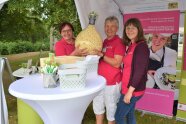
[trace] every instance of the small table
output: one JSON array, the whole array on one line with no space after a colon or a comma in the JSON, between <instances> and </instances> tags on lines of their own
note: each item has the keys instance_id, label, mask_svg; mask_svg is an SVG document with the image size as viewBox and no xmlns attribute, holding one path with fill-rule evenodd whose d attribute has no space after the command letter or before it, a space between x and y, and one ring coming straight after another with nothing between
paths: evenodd
<instances>
[{"instance_id":1,"label":"small table","mask_svg":"<svg viewBox=\"0 0 186 124\"><path fill-rule=\"evenodd\" d=\"M100 94L99 93L105 86L106 81L105 80L102 76L95 76L97 77L87 79L86 86L83 90L64 90L59 87L53 88L43 88L42 80L42 76L39 74L35 75L31 75L24 78L16 81L11 84L9 88L9 92L14 96L21 99L32 107L40 116L43 120L45 124L81 124L84 114L88 106L96 95Z\"/></svg>"},{"instance_id":2,"label":"small table","mask_svg":"<svg viewBox=\"0 0 186 124\"><path fill-rule=\"evenodd\" d=\"M15 77L18 78L22 78L30 75L31 70L29 69L24 68L20 68L16 70L11 74Z\"/></svg>"}]
</instances>

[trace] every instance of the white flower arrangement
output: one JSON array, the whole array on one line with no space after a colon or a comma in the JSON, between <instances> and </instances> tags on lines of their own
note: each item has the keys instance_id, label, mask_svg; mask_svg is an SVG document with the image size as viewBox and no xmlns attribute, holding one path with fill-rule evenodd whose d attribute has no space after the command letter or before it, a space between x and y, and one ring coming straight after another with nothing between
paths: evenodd
<instances>
[{"instance_id":1,"label":"white flower arrangement","mask_svg":"<svg viewBox=\"0 0 186 124\"><path fill-rule=\"evenodd\" d=\"M45 66L41 69L41 73L43 73L43 83L45 88L52 88L57 87L57 81L56 83L57 78L57 74L58 66L54 58L54 54L53 53L49 53L49 57L45 62Z\"/></svg>"},{"instance_id":2,"label":"white flower arrangement","mask_svg":"<svg viewBox=\"0 0 186 124\"><path fill-rule=\"evenodd\" d=\"M41 73L48 74L55 74L57 72L58 66L54 58L54 54L53 53L49 53L49 60L48 58L45 62L45 66L41 69Z\"/></svg>"},{"instance_id":3,"label":"white flower arrangement","mask_svg":"<svg viewBox=\"0 0 186 124\"><path fill-rule=\"evenodd\" d=\"M47 74L55 74L57 72L58 66L50 65L45 65L41 70L42 73Z\"/></svg>"}]
</instances>

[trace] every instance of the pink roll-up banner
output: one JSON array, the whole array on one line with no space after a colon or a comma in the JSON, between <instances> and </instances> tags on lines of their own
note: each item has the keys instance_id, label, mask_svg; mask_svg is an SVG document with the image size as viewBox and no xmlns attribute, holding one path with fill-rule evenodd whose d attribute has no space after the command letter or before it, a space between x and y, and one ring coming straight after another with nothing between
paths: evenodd
<instances>
[{"instance_id":1,"label":"pink roll-up banner","mask_svg":"<svg viewBox=\"0 0 186 124\"><path fill-rule=\"evenodd\" d=\"M124 22L125 22L130 18L137 18L141 21L143 28L143 29L145 33L178 33L179 31L179 21L180 11L176 10L177 11L167 11L153 12L137 13L128 14L124 14Z\"/></svg>"},{"instance_id":2,"label":"pink roll-up banner","mask_svg":"<svg viewBox=\"0 0 186 124\"><path fill-rule=\"evenodd\" d=\"M172 112L173 102L172 102L174 99L174 92L170 91L162 90L157 89L147 88L143 97L137 102L136 107L138 109L148 111L154 113L158 113L164 115L172 116Z\"/></svg>"},{"instance_id":3,"label":"pink roll-up banner","mask_svg":"<svg viewBox=\"0 0 186 124\"><path fill-rule=\"evenodd\" d=\"M149 70L154 70L155 72L153 75L148 73L147 89L146 90L144 95L137 103L136 108L140 110L148 111L153 113L167 116L172 117L173 113L173 108L174 100L177 100L176 95L178 88L177 90L176 77L176 66L178 46L179 23L179 19L180 13L177 9L176 11L166 11L152 12L138 13L124 14L124 23L130 18L138 18L141 22L145 35L146 40L149 46L150 54L150 58L148 59L159 61L163 66L161 67L156 67L156 65L150 62ZM164 43L160 49L156 51L153 51L157 45L163 43ZM163 62L162 64L162 60L163 58Z\"/></svg>"}]
</instances>

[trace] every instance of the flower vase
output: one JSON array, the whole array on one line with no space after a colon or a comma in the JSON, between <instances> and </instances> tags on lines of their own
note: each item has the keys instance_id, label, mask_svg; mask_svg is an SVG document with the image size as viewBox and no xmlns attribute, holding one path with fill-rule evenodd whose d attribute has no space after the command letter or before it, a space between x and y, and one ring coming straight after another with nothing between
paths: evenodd
<instances>
[{"instance_id":1,"label":"flower vase","mask_svg":"<svg viewBox=\"0 0 186 124\"><path fill-rule=\"evenodd\" d=\"M44 88L53 88L57 87L57 85L55 79L55 74L43 74L43 84Z\"/></svg>"}]
</instances>

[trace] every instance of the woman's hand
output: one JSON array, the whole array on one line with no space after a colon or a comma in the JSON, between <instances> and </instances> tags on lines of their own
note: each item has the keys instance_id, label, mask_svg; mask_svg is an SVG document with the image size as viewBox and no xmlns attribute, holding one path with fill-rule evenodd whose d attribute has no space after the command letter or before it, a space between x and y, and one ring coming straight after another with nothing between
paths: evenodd
<instances>
[{"instance_id":1,"label":"woman's hand","mask_svg":"<svg viewBox=\"0 0 186 124\"><path fill-rule=\"evenodd\" d=\"M96 49L94 49L95 54L101 57L103 57L104 54L102 53L103 52Z\"/></svg>"},{"instance_id":2,"label":"woman's hand","mask_svg":"<svg viewBox=\"0 0 186 124\"><path fill-rule=\"evenodd\" d=\"M88 52L86 48L82 49L79 48L79 44L72 53L71 55L80 56L85 56L89 53Z\"/></svg>"},{"instance_id":3,"label":"woman's hand","mask_svg":"<svg viewBox=\"0 0 186 124\"><path fill-rule=\"evenodd\" d=\"M130 104L130 101L132 97L132 95L135 89L134 87L130 86L127 92L124 97L123 101L127 104Z\"/></svg>"},{"instance_id":4,"label":"woman's hand","mask_svg":"<svg viewBox=\"0 0 186 124\"><path fill-rule=\"evenodd\" d=\"M88 52L87 48L83 48L85 49L78 49L78 55L81 56L85 56L89 53Z\"/></svg>"},{"instance_id":5,"label":"woman's hand","mask_svg":"<svg viewBox=\"0 0 186 124\"><path fill-rule=\"evenodd\" d=\"M153 77L156 71L154 70L148 70L148 74Z\"/></svg>"},{"instance_id":6,"label":"woman's hand","mask_svg":"<svg viewBox=\"0 0 186 124\"><path fill-rule=\"evenodd\" d=\"M132 98L132 93L127 92L124 97L123 101L127 104L130 104L131 96Z\"/></svg>"}]
</instances>

